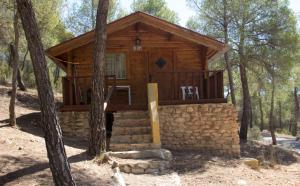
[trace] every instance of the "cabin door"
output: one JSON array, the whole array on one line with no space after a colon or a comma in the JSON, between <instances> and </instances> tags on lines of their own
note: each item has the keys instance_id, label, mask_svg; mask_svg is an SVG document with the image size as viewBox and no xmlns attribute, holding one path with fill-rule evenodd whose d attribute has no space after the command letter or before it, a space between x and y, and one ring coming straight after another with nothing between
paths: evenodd
<instances>
[{"instance_id":1,"label":"cabin door","mask_svg":"<svg viewBox=\"0 0 300 186\"><path fill-rule=\"evenodd\" d=\"M164 101L171 100L173 97L173 77L174 67L173 56L173 52L172 50L160 49L154 49L156 50L150 52L149 55L149 71L148 76L149 82L156 83L158 83L158 95L159 101Z\"/></svg>"}]
</instances>

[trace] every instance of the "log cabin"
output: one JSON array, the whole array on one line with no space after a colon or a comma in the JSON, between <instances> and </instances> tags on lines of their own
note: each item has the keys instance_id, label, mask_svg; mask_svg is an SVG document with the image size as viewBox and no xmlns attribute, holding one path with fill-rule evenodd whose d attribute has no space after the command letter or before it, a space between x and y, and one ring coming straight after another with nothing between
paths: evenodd
<instances>
[{"instance_id":1,"label":"log cabin","mask_svg":"<svg viewBox=\"0 0 300 186\"><path fill-rule=\"evenodd\" d=\"M207 68L209 63L227 51L228 47L223 43L217 40L142 12L137 12L107 24L107 36L105 70L105 88L107 105L106 112L115 112L115 118L124 121L137 113L146 112L151 126L152 133L148 141L156 144L175 149L180 147L172 137L168 137L167 133L172 131L165 128L172 123L180 123L179 119L174 121L166 115L167 110L174 110L174 118L178 110L183 107L187 109L182 111L184 116L190 110L194 110L194 115L200 112L204 116L204 112L216 111L215 115L218 115L217 111L235 110L229 105L224 97L223 80L223 70L212 71ZM66 74L62 79L63 105L60 109L60 114L65 116L64 123L77 123L66 113L87 113L91 100L91 79L95 31L91 31L47 49L47 56L55 62ZM140 139L133 142L126 141L122 143L145 143L147 139ZM232 130L237 130L234 121L229 131L232 138ZM194 148L187 140L182 139L187 142L186 147ZM206 120L211 124L209 116ZM231 145L236 143L229 140ZM69 131L72 126L64 130ZM224 113L225 118L229 113ZM213 113L207 113L208 116Z\"/></svg>"}]
</instances>

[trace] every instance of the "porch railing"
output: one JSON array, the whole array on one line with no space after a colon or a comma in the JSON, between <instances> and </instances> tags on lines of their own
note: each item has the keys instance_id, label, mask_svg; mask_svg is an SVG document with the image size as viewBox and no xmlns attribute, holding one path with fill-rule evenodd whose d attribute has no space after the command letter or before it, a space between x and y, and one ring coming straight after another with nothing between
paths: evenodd
<instances>
[{"instance_id":1,"label":"porch railing","mask_svg":"<svg viewBox=\"0 0 300 186\"><path fill-rule=\"evenodd\" d=\"M222 69L217 71L208 71L186 72L161 72L157 73L160 79L166 79L171 80L165 85L159 84L159 103L160 105L169 104L199 103L210 103L227 102L224 98L223 72ZM167 86L168 91L172 91L170 94L163 92L167 88L161 86ZM184 94L184 90L186 91Z\"/></svg>"},{"instance_id":2,"label":"porch railing","mask_svg":"<svg viewBox=\"0 0 300 186\"><path fill-rule=\"evenodd\" d=\"M63 102L64 106L85 105L89 105L91 102L91 89L92 85L91 76L77 76L75 77L62 77L63 91ZM111 75L112 76L105 76L105 102L109 103L110 97L111 97L116 86L116 77Z\"/></svg>"}]
</instances>

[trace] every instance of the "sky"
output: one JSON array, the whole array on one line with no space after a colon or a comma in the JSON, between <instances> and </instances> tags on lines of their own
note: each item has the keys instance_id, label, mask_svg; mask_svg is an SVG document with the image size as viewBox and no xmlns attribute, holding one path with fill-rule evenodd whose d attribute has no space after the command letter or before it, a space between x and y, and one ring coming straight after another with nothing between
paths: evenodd
<instances>
[{"instance_id":1,"label":"sky","mask_svg":"<svg viewBox=\"0 0 300 186\"><path fill-rule=\"evenodd\" d=\"M186 1L187 0L164 0L167 2L168 6L171 10L173 10L178 13L180 20L180 24L181 26L185 26L187 21L188 21L189 17L193 16L194 14L193 10L187 6ZM290 2L290 7L298 16L298 23L300 23L300 0L289 0ZM132 4L133 0L119 0L123 8L127 9L128 12L130 12L130 5ZM69 5L77 1L75 0L67 0L68 7L73 7Z\"/></svg>"},{"instance_id":2,"label":"sky","mask_svg":"<svg viewBox=\"0 0 300 186\"><path fill-rule=\"evenodd\" d=\"M180 20L180 24L181 26L185 26L187 21L189 18L190 17L194 15L193 11L187 6L186 1L187 0L166 0L167 3L169 8L172 10L176 11L178 13ZM300 13L300 0L290 0L290 8L294 10L297 14L298 16ZM125 8L129 11L130 11L130 6L133 0L120 0L121 6ZM298 19L299 21L299 18Z\"/></svg>"}]
</instances>

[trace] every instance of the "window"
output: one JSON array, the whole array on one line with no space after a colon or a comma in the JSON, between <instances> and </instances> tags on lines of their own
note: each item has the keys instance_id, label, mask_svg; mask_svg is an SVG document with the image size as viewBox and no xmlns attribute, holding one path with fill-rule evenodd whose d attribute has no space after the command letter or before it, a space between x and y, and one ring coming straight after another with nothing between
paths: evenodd
<instances>
[{"instance_id":1,"label":"window","mask_svg":"<svg viewBox=\"0 0 300 186\"><path fill-rule=\"evenodd\" d=\"M126 79L126 63L125 54L123 53L109 53L107 54L106 55L106 75L115 75L117 79Z\"/></svg>"}]
</instances>

